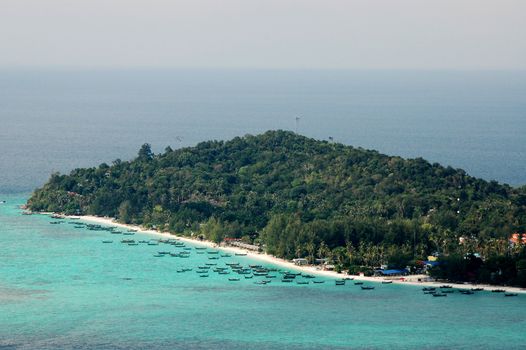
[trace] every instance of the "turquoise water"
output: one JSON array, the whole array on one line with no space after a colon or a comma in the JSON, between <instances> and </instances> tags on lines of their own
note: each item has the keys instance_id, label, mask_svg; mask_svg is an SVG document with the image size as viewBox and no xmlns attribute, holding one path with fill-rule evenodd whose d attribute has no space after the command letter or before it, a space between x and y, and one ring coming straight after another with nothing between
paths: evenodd
<instances>
[{"instance_id":1,"label":"turquoise water","mask_svg":"<svg viewBox=\"0 0 526 350\"><path fill-rule=\"evenodd\" d=\"M327 279L325 284L309 285L285 284L276 280L267 285L253 284L257 278L230 282L232 275L221 275L211 272L208 278L199 277L195 270L197 266L212 262L222 266L227 262L238 261L244 265L261 263L244 257L236 257L208 260L208 254L199 255L192 249L190 258L154 257L156 251L177 250L169 245L149 246L128 246L120 243L121 235L75 228L70 224L51 225L49 216L22 216L16 205L24 202L24 196L2 196L8 203L0 205L0 349L102 349L111 348L134 349L336 349L340 348L395 349L473 349L524 349L526 345L525 326L526 296L507 298L502 295L483 292L471 296L452 294L445 298L435 298L423 294L419 287L377 284L375 290L365 292L355 285L335 286L333 281ZM149 239L153 237L140 233L124 238ZM182 267L195 268L192 272L176 273ZM103 239L113 239L113 244L102 244Z\"/></svg>"},{"instance_id":2,"label":"turquoise water","mask_svg":"<svg viewBox=\"0 0 526 350\"><path fill-rule=\"evenodd\" d=\"M332 137L337 141L406 157L419 157L466 169L472 175L517 185L526 185L526 144L523 139L526 132L526 72L320 71L0 71L0 199L9 201L0 205L0 349L115 349L281 349L368 348L419 349L526 348L525 324L526 297L509 298L486 292L470 296L456 294L434 299L413 286L377 285L374 291L363 291L357 286L336 287L330 279L324 284L295 285L274 281L268 285L255 285L253 280L227 281L231 275L201 278L194 272L176 273L182 267L195 267L209 260L193 251L189 259L152 257L159 250L173 250L168 246L129 246L119 243L121 236L110 236L114 244L101 244L110 234L75 228L70 224L50 225L47 216L22 216L15 205L23 203L27 195L9 194L27 192L43 184L52 171L68 172L75 167L87 167L133 157L142 143L150 142L157 153L169 144L175 148L210 139L221 139L273 129L296 130L295 116L301 117L297 130L304 135L321 139ZM221 258L218 264L236 260L246 265L259 263L245 257ZM135 240L151 238L137 233Z\"/></svg>"}]
</instances>

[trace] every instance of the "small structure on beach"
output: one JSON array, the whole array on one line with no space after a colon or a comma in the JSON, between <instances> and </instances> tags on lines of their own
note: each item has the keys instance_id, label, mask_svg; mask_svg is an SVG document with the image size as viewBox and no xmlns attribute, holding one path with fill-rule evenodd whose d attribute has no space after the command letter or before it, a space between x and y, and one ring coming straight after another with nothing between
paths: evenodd
<instances>
[{"instance_id":1,"label":"small structure on beach","mask_svg":"<svg viewBox=\"0 0 526 350\"><path fill-rule=\"evenodd\" d=\"M407 269L377 269L379 270L375 270L375 274L381 276L400 276L409 274Z\"/></svg>"},{"instance_id":2,"label":"small structure on beach","mask_svg":"<svg viewBox=\"0 0 526 350\"><path fill-rule=\"evenodd\" d=\"M308 260L304 258L296 258L292 260L294 264L299 266L308 265Z\"/></svg>"},{"instance_id":3,"label":"small structure on beach","mask_svg":"<svg viewBox=\"0 0 526 350\"><path fill-rule=\"evenodd\" d=\"M327 263L328 261L328 259L324 258L317 258L314 260L314 264L319 265L323 265Z\"/></svg>"},{"instance_id":4,"label":"small structure on beach","mask_svg":"<svg viewBox=\"0 0 526 350\"><path fill-rule=\"evenodd\" d=\"M334 264L330 264L326 263L323 266L323 270L329 271L333 271L335 269L335 265Z\"/></svg>"},{"instance_id":5,"label":"small structure on beach","mask_svg":"<svg viewBox=\"0 0 526 350\"><path fill-rule=\"evenodd\" d=\"M224 239L224 244L248 250L252 251L256 251L256 252L260 250L260 247L257 245L245 243L240 240L242 239L232 238L228 238L228 237Z\"/></svg>"}]
</instances>

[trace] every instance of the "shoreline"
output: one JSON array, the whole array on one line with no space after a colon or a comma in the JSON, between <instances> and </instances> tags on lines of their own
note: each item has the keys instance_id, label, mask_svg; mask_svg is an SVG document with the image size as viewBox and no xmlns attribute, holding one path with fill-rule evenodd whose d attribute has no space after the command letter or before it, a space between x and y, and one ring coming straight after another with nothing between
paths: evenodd
<instances>
[{"instance_id":1,"label":"shoreline","mask_svg":"<svg viewBox=\"0 0 526 350\"><path fill-rule=\"evenodd\" d=\"M429 287L438 287L446 284L458 289L481 288L489 292L493 289L505 289L505 292L526 294L526 288L480 284L460 283L455 283L439 281L428 281L424 280L430 277L426 275L414 275L390 277L383 277L355 275L350 275L345 272L339 273L335 271L323 270L311 265L300 266L284 259L279 258L265 253L261 253L230 246L222 246L210 241L200 240L178 235L168 232L161 232L154 230L141 228L141 226L116 222L114 218L85 215L83 216L63 216L69 219L74 218L78 218L82 221L135 230L139 233L152 235L164 238L176 238L182 241L196 245L204 246L208 248L217 249L232 253L239 253L246 254L247 257L288 269L294 270L305 273L336 279L350 278L356 280L377 283L381 283L384 281L390 281L394 284ZM54 213L41 213L39 214L49 215Z\"/></svg>"}]
</instances>

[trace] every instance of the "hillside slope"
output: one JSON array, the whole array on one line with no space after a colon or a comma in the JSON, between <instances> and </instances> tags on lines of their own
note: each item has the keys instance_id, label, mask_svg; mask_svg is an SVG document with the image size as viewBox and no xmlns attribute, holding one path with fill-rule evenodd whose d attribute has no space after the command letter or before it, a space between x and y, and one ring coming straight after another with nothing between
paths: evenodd
<instances>
[{"instance_id":1,"label":"hillside slope","mask_svg":"<svg viewBox=\"0 0 526 350\"><path fill-rule=\"evenodd\" d=\"M329 252L345 247L345 257L341 259L341 264L349 264L354 252L381 249L371 263L361 259L361 264L380 263L402 251L407 255L425 256L437 250L445 254L458 250L458 239L462 237L472 241L473 249L482 250L481 243L496 242L494 246L502 245L514 231L526 232L526 191L472 177L462 170L430 163L422 159L405 159L383 155L377 152L324 141L319 141L284 131L270 131L257 136L236 137L232 140L203 142L194 147L173 150L169 148L159 156L152 153L148 145L143 145L137 158L131 161L115 161L112 165L102 164L96 168L76 169L68 175L53 174L48 182L34 193L27 203L32 210L112 216L122 221L186 233L201 231L206 237L219 241L226 236L264 243L269 252L282 257L325 255Z\"/></svg>"}]
</instances>

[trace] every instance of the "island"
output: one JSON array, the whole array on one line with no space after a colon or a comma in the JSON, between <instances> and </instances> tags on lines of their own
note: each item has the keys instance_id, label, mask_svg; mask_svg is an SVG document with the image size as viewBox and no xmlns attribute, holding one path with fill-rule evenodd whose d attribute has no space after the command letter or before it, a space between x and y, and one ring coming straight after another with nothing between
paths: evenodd
<instances>
[{"instance_id":1,"label":"island","mask_svg":"<svg viewBox=\"0 0 526 350\"><path fill-rule=\"evenodd\" d=\"M128 161L116 160L110 165L104 163L92 168L75 169L68 175L54 173L43 187L34 191L26 205L31 211L112 217L122 223L204 239L219 243L226 241L253 247L280 258L297 260L355 274L371 275L383 271L425 272L436 278L456 282L469 282L526 287L526 187L517 188L473 177L462 170L431 163L421 158L405 159L329 141L317 140L279 129L254 136L248 135L227 141L208 141L175 150L169 147L161 154L154 154L149 144L143 144L135 159Z\"/></svg>"}]
</instances>

